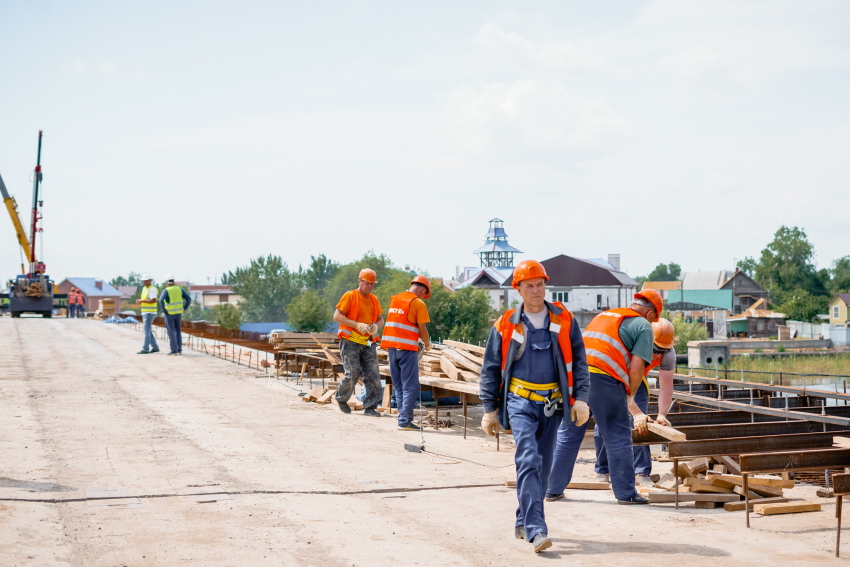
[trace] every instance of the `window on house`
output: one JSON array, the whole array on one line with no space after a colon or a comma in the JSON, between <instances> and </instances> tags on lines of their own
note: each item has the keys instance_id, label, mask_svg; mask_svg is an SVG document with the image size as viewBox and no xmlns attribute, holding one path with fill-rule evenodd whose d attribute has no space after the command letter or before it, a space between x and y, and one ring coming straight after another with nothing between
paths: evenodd
<instances>
[{"instance_id":1,"label":"window on house","mask_svg":"<svg viewBox=\"0 0 850 567\"><path fill-rule=\"evenodd\" d=\"M601 309L602 307L602 296L601 294L597 294L597 309Z\"/></svg>"},{"instance_id":2,"label":"window on house","mask_svg":"<svg viewBox=\"0 0 850 567\"><path fill-rule=\"evenodd\" d=\"M833 306L833 319L838 319L840 316L840 310L838 305L834 305L836 306Z\"/></svg>"}]
</instances>

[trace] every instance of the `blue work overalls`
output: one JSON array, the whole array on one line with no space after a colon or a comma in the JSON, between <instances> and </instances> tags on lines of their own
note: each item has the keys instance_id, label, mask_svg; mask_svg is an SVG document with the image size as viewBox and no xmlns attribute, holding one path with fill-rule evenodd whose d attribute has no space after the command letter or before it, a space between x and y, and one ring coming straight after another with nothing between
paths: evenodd
<instances>
[{"instance_id":1,"label":"blue work overalls","mask_svg":"<svg viewBox=\"0 0 850 567\"><path fill-rule=\"evenodd\" d=\"M525 526L526 540L530 541L539 533L548 533L544 515L544 500L558 428L563 416L562 409L547 417L544 413L545 403L532 401L508 392L507 399L507 410L516 446L515 461L517 476L517 493L519 504L516 514L516 526ZM549 327L550 323L548 312L542 329L535 329L524 312L521 318L528 330L523 353L513 364L511 376L503 378L508 381L512 377L531 383L548 384L558 381L555 368L554 353ZM547 398L553 390L535 392ZM565 396L569 393L561 392Z\"/></svg>"},{"instance_id":2,"label":"blue work overalls","mask_svg":"<svg viewBox=\"0 0 850 567\"><path fill-rule=\"evenodd\" d=\"M649 445L635 445L633 449L635 475L650 475L652 468L651 452ZM609 474L608 457L604 441L597 425L594 429L594 441L596 452L595 472L599 474ZM649 394L645 384L642 381L635 396L635 402L638 407L644 414L648 414L649 400ZM633 418L630 414L630 425L634 428Z\"/></svg>"}]
</instances>

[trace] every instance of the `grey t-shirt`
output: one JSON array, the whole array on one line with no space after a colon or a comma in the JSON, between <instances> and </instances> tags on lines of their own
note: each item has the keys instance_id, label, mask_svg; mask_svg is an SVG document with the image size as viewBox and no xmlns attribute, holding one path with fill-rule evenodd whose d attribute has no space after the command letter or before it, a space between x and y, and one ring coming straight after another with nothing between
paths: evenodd
<instances>
[{"instance_id":1,"label":"grey t-shirt","mask_svg":"<svg viewBox=\"0 0 850 567\"><path fill-rule=\"evenodd\" d=\"M658 367L659 370L671 371L675 371L676 365L676 355L675 348L671 348L668 352L664 354Z\"/></svg>"},{"instance_id":2,"label":"grey t-shirt","mask_svg":"<svg viewBox=\"0 0 850 567\"><path fill-rule=\"evenodd\" d=\"M619 337L628 351L644 360L647 365L651 364L654 334L651 324L644 317L630 317L622 322L619 329ZM675 365L675 356L674 358L674 367Z\"/></svg>"}]
</instances>

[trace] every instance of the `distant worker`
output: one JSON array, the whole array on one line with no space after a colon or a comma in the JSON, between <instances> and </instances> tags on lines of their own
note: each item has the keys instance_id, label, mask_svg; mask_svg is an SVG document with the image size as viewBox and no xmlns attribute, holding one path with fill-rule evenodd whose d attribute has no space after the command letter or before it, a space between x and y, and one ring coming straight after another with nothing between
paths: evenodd
<instances>
[{"instance_id":1,"label":"distant worker","mask_svg":"<svg viewBox=\"0 0 850 567\"><path fill-rule=\"evenodd\" d=\"M85 302L85 298L81 290L77 287L76 294L76 316L79 318L86 318Z\"/></svg>"},{"instance_id":2,"label":"distant worker","mask_svg":"<svg viewBox=\"0 0 850 567\"><path fill-rule=\"evenodd\" d=\"M72 286L68 294L67 305L67 316L70 318L74 318L76 313L76 288Z\"/></svg>"},{"instance_id":3,"label":"distant worker","mask_svg":"<svg viewBox=\"0 0 850 567\"><path fill-rule=\"evenodd\" d=\"M481 373L480 396L485 409L481 427L491 436L496 436L500 425L515 437L518 507L516 512L515 537L529 541L537 554L551 546L544 514L544 495L548 484L558 429L562 421L584 425L589 418L588 400L590 385L584 344L579 326L562 303L548 303L545 299L548 276L543 265L532 259L520 263L514 271L512 286L517 289L523 301L518 308L508 310L497 320L488 337Z\"/></svg>"},{"instance_id":4,"label":"distant worker","mask_svg":"<svg viewBox=\"0 0 850 567\"><path fill-rule=\"evenodd\" d=\"M402 430L420 430L413 422L413 410L420 393L418 354L420 340L426 352L431 350L432 346L426 324L430 321L427 308L423 300L430 297L430 282L427 277L420 275L414 277L408 290L392 297L380 347L388 350L392 384L395 394L398 411L398 428Z\"/></svg>"},{"instance_id":5,"label":"distant worker","mask_svg":"<svg viewBox=\"0 0 850 567\"><path fill-rule=\"evenodd\" d=\"M645 369L652 361L654 333L651 323L656 321L663 308L663 302L659 293L651 288L635 294L631 307L608 310L596 316L583 332L590 374L590 386L589 406L606 449L611 483L615 497L623 505L648 504L648 499L638 494L635 484L635 471L632 432L633 427L643 434L647 432L648 416L638 408L634 400L645 374ZM564 422L560 429L546 498L549 502L563 497L563 492L571 479L575 463L587 426L579 426Z\"/></svg>"},{"instance_id":6,"label":"distant worker","mask_svg":"<svg viewBox=\"0 0 850 567\"><path fill-rule=\"evenodd\" d=\"M175 284L173 275L169 274L166 278L166 286L159 297L159 301L165 313L166 328L168 333L170 348L169 355L182 355L182 334L181 329L182 313L188 308L191 303L191 297L186 290Z\"/></svg>"},{"instance_id":7,"label":"distant worker","mask_svg":"<svg viewBox=\"0 0 850 567\"><path fill-rule=\"evenodd\" d=\"M139 299L137 303L139 305L143 321L144 337L143 349L137 354L143 354L159 352L159 348L154 334L152 328L153 322L157 314L157 305L158 291L156 287L152 285L152 279L149 273L143 273L142 278L143 288Z\"/></svg>"},{"instance_id":8,"label":"distant worker","mask_svg":"<svg viewBox=\"0 0 850 567\"><path fill-rule=\"evenodd\" d=\"M351 413L348 402L361 376L365 387L364 416L381 417L376 410L382 398L382 392L377 354L377 334L384 321L380 304L376 296L371 293L376 281L376 273L368 268L360 271L358 279L358 288L345 293L337 304L333 319L339 323L340 352L344 370L344 378L338 388L335 399L342 413Z\"/></svg>"},{"instance_id":9,"label":"distant worker","mask_svg":"<svg viewBox=\"0 0 850 567\"><path fill-rule=\"evenodd\" d=\"M675 331L671 321L661 318L652 324L654 337L651 364L646 367L643 379L635 395L635 403L642 412L648 415L649 401L649 387L646 377L654 368L659 368L659 398L657 423L669 426L666 416L672 403L673 377L676 365L676 355L673 345ZM633 447L636 486L653 486L654 484L650 478L652 463L649 445L638 445ZM596 451L596 459L595 470L597 474L597 481L608 482L609 477L607 449L597 427L594 432L594 440Z\"/></svg>"}]
</instances>

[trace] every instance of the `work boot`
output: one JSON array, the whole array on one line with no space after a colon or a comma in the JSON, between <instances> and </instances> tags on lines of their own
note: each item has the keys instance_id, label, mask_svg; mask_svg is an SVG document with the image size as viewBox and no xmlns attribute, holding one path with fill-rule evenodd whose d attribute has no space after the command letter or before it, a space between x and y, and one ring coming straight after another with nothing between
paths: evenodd
<instances>
[{"instance_id":1,"label":"work boot","mask_svg":"<svg viewBox=\"0 0 850 567\"><path fill-rule=\"evenodd\" d=\"M158 349L153 349L149 352L154 353L160 352L160 349L156 348Z\"/></svg>"},{"instance_id":2,"label":"work boot","mask_svg":"<svg viewBox=\"0 0 850 567\"><path fill-rule=\"evenodd\" d=\"M174 356L180 354L176 352L171 352L167 355L170 356Z\"/></svg>"},{"instance_id":3,"label":"work boot","mask_svg":"<svg viewBox=\"0 0 850 567\"><path fill-rule=\"evenodd\" d=\"M525 540L526 538L525 530L524 526L516 526L515 529L515 538Z\"/></svg>"},{"instance_id":4,"label":"work boot","mask_svg":"<svg viewBox=\"0 0 850 567\"><path fill-rule=\"evenodd\" d=\"M610 483L610 474L606 474L598 473L594 479L595 482L599 482Z\"/></svg>"},{"instance_id":5,"label":"work boot","mask_svg":"<svg viewBox=\"0 0 850 567\"><path fill-rule=\"evenodd\" d=\"M150 352L146 351L142 350L142 351L137 352L137 354L147 354Z\"/></svg>"},{"instance_id":6,"label":"work boot","mask_svg":"<svg viewBox=\"0 0 850 567\"><path fill-rule=\"evenodd\" d=\"M545 495L544 500L548 502L554 501L565 498L565 495L562 493L558 494L548 493L546 494Z\"/></svg>"},{"instance_id":7,"label":"work boot","mask_svg":"<svg viewBox=\"0 0 850 567\"><path fill-rule=\"evenodd\" d=\"M399 424L398 429L401 430L415 431L419 431L421 428L417 426L411 422L404 424Z\"/></svg>"},{"instance_id":8,"label":"work boot","mask_svg":"<svg viewBox=\"0 0 850 567\"><path fill-rule=\"evenodd\" d=\"M351 409L347 402L343 402L337 401L340 410L344 413L349 414L351 413Z\"/></svg>"},{"instance_id":9,"label":"work boot","mask_svg":"<svg viewBox=\"0 0 850 567\"><path fill-rule=\"evenodd\" d=\"M618 504L623 505L637 505L648 504L649 502L648 498L646 498L638 494L636 494L629 499L621 500L617 500Z\"/></svg>"},{"instance_id":10,"label":"work boot","mask_svg":"<svg viewBox=\"0 0 850 567\"><path fill-rule=\"evenodd\" d=\"M644 474L637 474L635 477L635 486L640 487L652 487L655 483L651 480L649 476Z\"/></svg>"},{"instance_id":11,"label":"work boot","mask_svg":"<svg viewBox=\"0 0 850 567\"><path fill-rule=\"evenodd\" d=\"M533 549L535 553L539 553L544 550L550 548L552 544L546 533L539 533L532 539L531 544L533 545Z\"/></svg>"},{"instance_id":12,"label":"work boot","mask_svg":"<svg viewBox=\"0 0 850 567\"><path fill-rule=\"evenodd\" d=\"M368 408L366 409L365 409L363 414L364 416L377 417L381 417L381 414L374 409L372 408Z\"/></svg>"}]
</instances>

